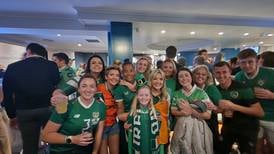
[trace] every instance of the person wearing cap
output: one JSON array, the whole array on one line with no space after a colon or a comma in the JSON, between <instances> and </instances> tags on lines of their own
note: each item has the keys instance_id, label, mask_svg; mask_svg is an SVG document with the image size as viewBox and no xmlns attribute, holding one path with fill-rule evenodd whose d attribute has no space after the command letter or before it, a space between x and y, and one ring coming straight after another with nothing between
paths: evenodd
<instances>
[{"instance_id":1,"label":"person wearing cap","mask_svg":"<svg viewBox=\"0 0 274 154\"><path fill-rule=\"evenodd\" d=\"M174 133L171 142L171 151L174 153L189 153L189 151L195 151L195 153L213 153L213 147L212 134L210 129L205 121L206 119L210 119L211 111L207 107L207 103L211 102L206 92L199 88L195 85L192 79L192 73L189 69L185 68L180 68L177 73L177 91L174 92L171 105L171 112L177 119L174 130ZM203 132L198 128L203 128Z\"/></svg>"}]
</instances>

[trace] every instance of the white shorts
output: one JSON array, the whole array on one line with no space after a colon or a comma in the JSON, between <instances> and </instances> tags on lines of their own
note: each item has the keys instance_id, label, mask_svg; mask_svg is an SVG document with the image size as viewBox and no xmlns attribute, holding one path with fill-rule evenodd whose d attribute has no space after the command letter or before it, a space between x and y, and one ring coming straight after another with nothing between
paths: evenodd
<instances>
[{"instance_id":1,"label":"white shorts","mask_svg":"<svg viewBox=\"0 0 274 154\"><path fill-rule=\"evenodd\" d=\"M263 138L263 136L266 136L269 142L271 142L271 144L274 144L274 122L268 121L266 121L260 120L260 129L258 134L258 138Z\"/></svg>"}]
</instances>

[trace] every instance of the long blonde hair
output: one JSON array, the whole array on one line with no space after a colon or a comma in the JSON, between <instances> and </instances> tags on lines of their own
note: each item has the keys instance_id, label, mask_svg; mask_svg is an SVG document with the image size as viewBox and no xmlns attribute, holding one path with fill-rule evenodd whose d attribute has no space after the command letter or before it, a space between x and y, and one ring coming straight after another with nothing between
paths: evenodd
<instances>
[{"instance_id":1,"label":"long blonde hair","mask_svg":"<svg viewBox=\"0 0 274 154\"><path fill-rule=\"evenodd\" d=\"M152 109L153 115L154 117L155 115L155 119L157 117L155 108L154 108L152 96L151 91L149 87L145 85L145 86L142 87L138 89L138 90L135 97L134 97L131 107L130 114L128 114L133 116L136 115L137 111L138 108L139 110L139 104L138 104L139 102L137 98L137 96L140 90L145 88L149 89L151 97L151 99L148 105L148 107L151 111Z\"/></svg>"},{"instance_id":2,"label":"long blonde hair","mask_svg":"<svg viewBox=\"0 0 274 154\"><path fill-rule=\"evenodd\" d=\"M163 85L161 89L161 100L167 100L168 96L168 93L166 89L167 89L166 85L166 81L165 74L161 69L155 69L157 70L153 70L150 74L148 82L148 85L151 89L152 87L152 80L157 76L155 75L160 74L162 76L163 80Z\"/></svg>"},{"instance_id":3,"label":"long blonde hair","mask_svg":"<svg viewBox=\"0 0 274 154\"><path fill-rule=\"evenodd\" d=\"M151 71L151 64L147 57L142 57L139 59L138 60L136 63L136 66L138 66L138 63L142 60L143 60L147 61L148 65L146 71L142 74L144 74L146 80L148 80L149 75Z\"/></svg>"}]
</instances>

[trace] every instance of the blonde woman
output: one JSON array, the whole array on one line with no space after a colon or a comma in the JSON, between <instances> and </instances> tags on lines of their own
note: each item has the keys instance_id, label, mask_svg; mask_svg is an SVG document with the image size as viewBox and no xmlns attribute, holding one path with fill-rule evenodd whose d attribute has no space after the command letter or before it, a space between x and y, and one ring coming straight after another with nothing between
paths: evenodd
<instances>
[{"instance_id":1,"label":"blonde woman","mask_svg":"<svg viewBox=\"0 0 274 154\"><path fill-rule=\"evenodd\" d=\"M169 132L168 125L169 103L169 99L166 86L165 75L163 71L159 69L155 69L157 70L152 71L149 77L149 79L148 84L151 90L153 100L153 104L156 110L156 111L160 113L161 123L160 131L157 141L160 146L160 154L168 153L167 152L168 146Z\"/></svg>"},{"instance_id":2,"label":"blonde woman","mask_svg":"<svg viewBox=\"0 0 274 154\"><path fill-rule=\"evenodd\" d=\"M146 57L142 57L137 61L136 66L136 72L139 73L143 74L146 80L148 80L149 75L151 71L151 64L148 58Z\"/></svg>"}]
</instances>

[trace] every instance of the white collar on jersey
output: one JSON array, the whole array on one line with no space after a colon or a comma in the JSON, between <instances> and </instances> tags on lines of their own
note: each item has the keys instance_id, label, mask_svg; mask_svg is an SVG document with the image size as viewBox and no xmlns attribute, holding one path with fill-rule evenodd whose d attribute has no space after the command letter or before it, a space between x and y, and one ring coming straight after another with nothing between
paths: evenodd
<instances>
[{"instance_id":1,"label":"white collar on jersey","mask_svg":"<svg viewBox=\"0 0 274 154\"><path fill-rule=\"evenodd\" d=\"M92 100L90 104L89 105L85 105L81 100L79 96L78 99L78 101L82 107L84 107L86 109L90 108L93 104L95 100L94 97Z\"/></svg>"},{"instance_id":2,"label":"white collar on jersey","mask_svg":"<svg viewBox=\"0 0 274 154\"><path fill-rule=\"evenodd\" d=\"M189 91L191 92L187 92L183 89L182 88L182 93L187 96L189 96L193 93L196 88L196 85L194 84L191 90Z\"/></svg>"},{"instance_id":3,"label":"white collar on jersey","mask_svg":"<svg viewBox=\"0 0 274 154\"><path fill-rule=\"evenodd\" d=\"M253 76L248 76L244 71L244 75L245 75L247 79L253 79L258 75L260 67L258 65L256 72Z\"/></svg>"}]
</instances>

